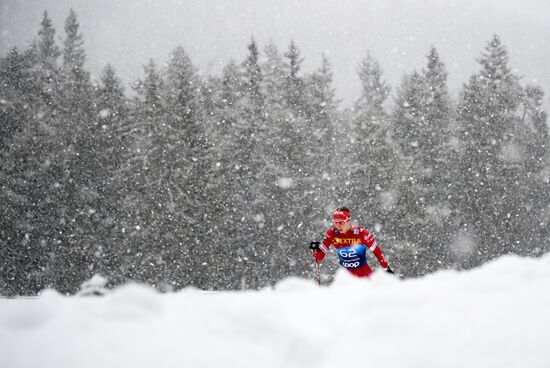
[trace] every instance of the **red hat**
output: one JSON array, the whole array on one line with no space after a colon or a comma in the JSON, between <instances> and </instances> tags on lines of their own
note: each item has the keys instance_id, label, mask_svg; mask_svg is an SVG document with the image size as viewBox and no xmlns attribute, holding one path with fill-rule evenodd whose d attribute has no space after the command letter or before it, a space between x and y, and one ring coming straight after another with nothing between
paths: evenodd
<instances>
[{"instance_id":1,"label":"red hat","mask_svg":"<svg viewBox=\"0 0 550 368\"><path fill-rule=\"evenodd\" d=\"M350 220L350 211L346 209L337 209L333 214L333 219L334 223L341 223L346 222Z\"/></svg>"}]
</instances>

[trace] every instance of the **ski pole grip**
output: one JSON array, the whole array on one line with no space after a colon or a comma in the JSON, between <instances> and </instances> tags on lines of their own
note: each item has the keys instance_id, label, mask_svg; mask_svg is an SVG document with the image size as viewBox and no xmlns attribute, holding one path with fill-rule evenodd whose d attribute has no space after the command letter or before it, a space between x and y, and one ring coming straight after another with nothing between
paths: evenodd
<instances>
[{"instance_id":1,"label":"ski pole grip","mask_svg":"<svg viewBox=\"0 0 550 368\"><path fill-rule=\"evenodd\" d=\"M311 241L309 246L311 250L319 250L320 248L320 242L316 241Z\"/></svg>"}]
</instances>

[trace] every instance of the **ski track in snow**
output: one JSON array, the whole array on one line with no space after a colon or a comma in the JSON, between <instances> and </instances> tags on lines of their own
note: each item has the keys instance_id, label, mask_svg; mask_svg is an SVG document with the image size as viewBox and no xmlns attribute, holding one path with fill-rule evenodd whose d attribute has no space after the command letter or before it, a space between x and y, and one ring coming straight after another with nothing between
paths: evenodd
<instances>
[{"instance_id":1,"label":"ski track in snow","mask_svg":"<svg viewBox=\"0 0 550 368\"><path fill-rule=\"evenodd\" d=\"M0 299L0 368L157 367L346 367L351 366L390 367L508 367L550 368L550 254L538 259L506 256L469 272L442 271L417 279L403 281L379 271L369 280L353 278L342 270L331 285L319 288L313 280L285 279L274 288L242 292L205 292L191 288L174 293L162 294L142 285L130 284L117 288L104 297L66 297L48 289L37 299Z\"/></svg>"}]
</instances>

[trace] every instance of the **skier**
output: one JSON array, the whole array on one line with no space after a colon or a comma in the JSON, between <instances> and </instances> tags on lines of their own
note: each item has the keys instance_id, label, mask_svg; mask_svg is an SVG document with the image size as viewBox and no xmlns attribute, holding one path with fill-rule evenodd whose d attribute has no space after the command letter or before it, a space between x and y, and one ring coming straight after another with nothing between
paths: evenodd
<instances>
[{"instance_id":1,"label":"skier","mask_svg":"<svg viewBox=\"0 0 550 368\"><path fill-rule=\"evenodd\" d=\"M336 210L333 214L333 221L335 226L328 230L325 234L322 242L312 241L309 246L312 251L316 262L320 263L324 258L331 244L334 246L340 260L340 264L354 275L360 277L369 277L373 271L367 263L366 256L367 247L371 250L384 270L392 274L394 273L389 266L378 243L369 231L359 226L353 226L350 221L350 210L344 206Z\"/></svg>"}]
</instances>

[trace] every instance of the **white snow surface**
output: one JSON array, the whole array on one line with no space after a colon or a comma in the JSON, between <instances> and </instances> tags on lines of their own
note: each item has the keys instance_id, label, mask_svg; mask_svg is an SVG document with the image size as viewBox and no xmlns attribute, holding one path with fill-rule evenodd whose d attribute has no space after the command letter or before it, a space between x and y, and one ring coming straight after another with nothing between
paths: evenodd
<instances>
[{"instance_id":1,"label":"white snow surface","mask_svg":"<svg viewBox=\"0 0 550 368\"><path fill-rule=\"evenodd\" d=\"M441 271L418 279L402 280L379 271L369 280L357 279L341 271L330 286L318 287L312 280L286 279L275 286L258 291L228 292L206 292L190 288L174 293L162 294L142 285L131 284L120 287L101 297L64 296L48 289L37 299L0 299L0 368L153 367L302 367L458 367L550 367L550 254L535 260L508 255L469 272Z\"/></svg>"}]
</instances>

